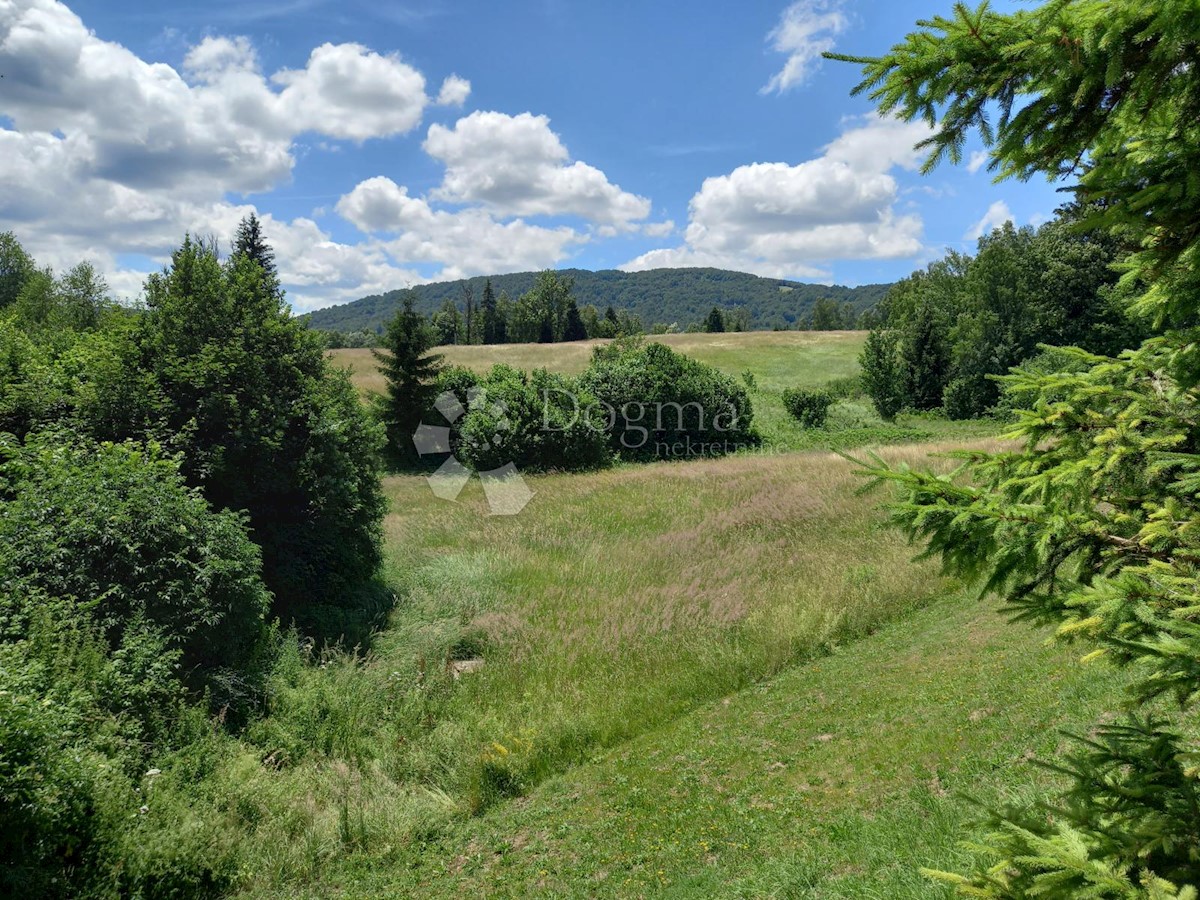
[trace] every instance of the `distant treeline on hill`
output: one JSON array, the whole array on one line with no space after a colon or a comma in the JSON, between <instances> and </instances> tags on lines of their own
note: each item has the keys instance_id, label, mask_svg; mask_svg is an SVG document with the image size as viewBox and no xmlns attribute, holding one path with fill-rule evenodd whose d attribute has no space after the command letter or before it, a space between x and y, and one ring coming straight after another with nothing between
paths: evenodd
<instances>
[{"instance_id":1,"label":"distant treeline on hill","mask_svg":"<svg viewBox=\"0 0 1200 900\"><path fill-rule=\"evenodd\" d=\"M573 279L573 297L581 310L593 306L602 317L609 307L628 321L637 320L646 332L702 330L713 306L723 311L734 328L749 330L809 328L818 300L834 301L823 305L827 311L835 304L841 321L837 327L854 327L860 314L874 307L888 291L889 285L833 286L800 283L711 268L677 268L628 273L616 270L592 271L577 269L559 270L559 277ZM514 303L533 289L539 272L523 272L414 286L417 310L432 317L451 303L465 316L465 299L469 291L475 303L480 303L488 280L497 298L504 296ZM378 334L401 306L402 289L310 313L308 320L313 328L347 334L366 331Z\"/></svg>"}]
</instances>

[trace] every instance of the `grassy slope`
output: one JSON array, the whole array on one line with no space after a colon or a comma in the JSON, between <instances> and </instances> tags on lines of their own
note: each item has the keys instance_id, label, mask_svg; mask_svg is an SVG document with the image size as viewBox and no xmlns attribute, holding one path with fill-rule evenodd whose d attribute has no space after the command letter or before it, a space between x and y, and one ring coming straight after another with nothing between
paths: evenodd
<instances>
[{"instance_id":1,"label":"grassy slope","mask_svg":"<svg viewBox=\"0 0 1200 900\"><path fill-rule=\"evenodd\" d=\"M671 890L682 896L804 894L795 886L818 878L811 897L838 895L823 879L839 875L846 896L932 895L914 866L953 858L963 808L942 795L949 790L1026 783L1034 774L1009 763L1053 743L1050 725L1089 720L1112 701L1115 680L1102 669L1074 670L1068 654L1040 646L1043 638L960 599L924 606L953 590L893 534L879 529L878 498L857 496L848 463L825 453L623 467L602 473L531 477L537 497L518 518L489 518L477 483L455 505L435 500L419 476L390 479L389 545L407 597L364 665L305 670L305 686L262 727L259 756L297 734L309 752L279 773L233 774L248 848L246 890L266 897L294 894L521 896L540 886L551 895L636 895ZM446 653L456 647L487 660L482 671L454 682L443 673ZM934 446L885 449L889 457L919 463Z\"/></svg>"},{"instance_id":2,"label":"grassy slope","mask_svg":"<svg viewBox=\"0 0 1200 900\"><path fill-rule=\"evenodd\" d=\"M856 496L849 464L834 455L786 453L531 477L534 501L518 518L489 518L480 486L473 482L456 505L434 499L418 475L389 479L388 545L404 599L365 663L333 658L322 669L302 669L256 737L259 748L228 768L245 856L243 888L258 895L457 896L935 896L939 891L916 874L918 864L954 865L965 809L947 795L958 788L987 793L1035 783L1036 773L1014 761L1053 746L1052 725L1086 723L1113 701L1119 680L1104 670L1072 667L1069 654L961 597L881 524L876 498ZM852 370L855 336L793 335L677 336L729 371L754 370L759 392L777 390L785 377L816 385ZM446 671L447 656L483 656L484 669L455 682ZM275 774L246 759L279 746L293 757ZM919 464L944 444L887 448L885 455ZM557 358L563 348L522 348Z\"/></svg>"},{"instance_id":3,"label":"grassy slope","mask_svg":"<svg viewBox=\"0 0 1200 900\"><path fill-rule=\"evenodd\" d=\"M611 749L911 612L949 588L928 565L910 565L911 551L896 534L879 528L878 498L857 496L850 464L831 454L789 454L622 467L598 473L530 477L535 499L518 517L489 517L478 481L454 504L436 499L420 476L395 477L385 483L394 508L384 527L402 601L362 665L340 656L319 667L297 667L294 679L278 686L271 716L253 728L253 746L224 765L216 794L238 798L224 805L243 847L247 889L285 894L299 884L324 878L332 862L350 853L366 865L387 864L394 852L419 834L435 834L466 812L500 804ZM454 682L446 673L446 654L483 655L484 670ZM885 450L893 458L919 462L932 446ZM278 772L259 767L262 758L288 761Z\"/></svg>"},{"instance_id":4,"label":"grassy slope","mask_svg":"<svg viewBox=\"0 0 1200 900\"><path fill-rule=\"evenodd\" d=\"M1056 727L1083 727L1114 701L1122 679L1106 668L1079 665L1068 651L1046 645L1045 634L1007 623L987 606L959 596L935 604L837 653L754 686L630 743L538 788L531 796L464 822L433 842L402 848L387 865L349 863L330 873L319 890L357 896L752 896L892 898L943 896L943 889L919 875L919 867L960 868L966 855L958 843L980 833L956 791L987 799L1016 790L1046 789L1046 778L1024 761L1029 754L1048 755L1059 742Z\"/></svg>"}]
</instances>

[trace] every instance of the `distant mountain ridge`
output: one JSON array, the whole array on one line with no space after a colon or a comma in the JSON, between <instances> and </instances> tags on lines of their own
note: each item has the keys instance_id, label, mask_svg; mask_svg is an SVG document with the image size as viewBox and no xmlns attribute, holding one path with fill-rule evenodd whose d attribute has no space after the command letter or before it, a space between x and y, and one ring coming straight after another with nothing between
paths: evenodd
<instances>
[{"instance_id":1,"label":"distant mountain ridge","mask_svg":"<svg viewBox=\"0 0 1200 900\"><path fill-rule=\"evenodd\" d=\"M746 308L752 329L792 328L802 320L819 298L849 303L857 315L881 301L891 284L876 284L852 287L802 283L713 268L672 268L636 272L572 269L558 270L560 275L575 278L574 294L580 308L591 303L602 313L608 305L639 316L647 330L657 323L677 325L682 331L691 323L702 322L714 305L723 309ZM379 330L396 313L403 290L396 290L310 313L307 318L314 329L346 332ZM448 298L462 306L464 286L470 286L478 303L488 276L414 286L418 310L430 315ZM533 286L536 271L490 276L495 294L506 292L514 300Z\"/></svg>"}]
</instances>

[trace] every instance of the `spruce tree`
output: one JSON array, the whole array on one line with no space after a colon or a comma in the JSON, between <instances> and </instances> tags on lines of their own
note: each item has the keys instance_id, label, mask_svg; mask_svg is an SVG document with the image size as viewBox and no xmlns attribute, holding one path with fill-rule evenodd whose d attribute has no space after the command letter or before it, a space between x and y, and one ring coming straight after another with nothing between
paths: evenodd
<instances>
[{"instance_id":1,"label":"spruce tree","mask_svg":"<svg viewBox=\"0 0 1200 900\"><path fill-rule=\"evenodd\" d=\"M437 343L433 331L415 309L415 291L405 291L401 309L388 323L381 339L382 348L371 351L386 382L386 391L378 400L379 415L386 428L390 454L400 463L413 463L417 458L412 439L424 415L432 409L437 393L436 379L441 367L442 356L428 353Z\"/></svg>"},{"instance_id":2,"label":"spruce tree","mask_svg":"<svg viewBox=\"0 0 1200 900\"><path fill-rule=\"evenodd\" d=\"M464 344L469 345L475 344L476 330L476 313L473 290L469 283L463 285L463 292L465 311Z\"/></svg>"},{"instance_id":3,"label":"spruce tree","mask_svg":"<svg viewBox=\"0 0 1200 900\"><path fill-rule=\"evenodd\" d=\"M567 310L563 336L563 341L578 341L587 339L587 333L581 315L574 297L571 296Z\"/></svg>"},{"instance_id":4,"label":"spruce tree","mask_svg":"<svg viewBox=\"0 0 1200 900\"><path fill-rule=\"evenodd\" d=\"M263 578L276 597L275 612L283 619L336 629L343 620L329 608L339 606L357 616L381 560L380 526L384 503L378 479L379 428L369 421L346 375L330 367L319 335L290 314L276 281L252 253L238 250L222 264L212 246L187 239L174 254L169 267L146 281L146 312L137 320L136 353L129 372L110 387L124 389L125 382L141 383L155 422L135 419L114 426L117 438L163 439L182 454L182 471L215 508L247 511L254 541L262 547Z\"/></svg>"},{"instance_id":5,"label":"spruce tree","mask_svg":"<svg viewBox=\"0 0 1200 900\"><path fill-rule=\"evenodd\" d=\"M234 240L233 255L242 255L259 265L264 274L265 282L277 295L282 296L281 288L273 249L268 244L262 231L261 222L253 211L240 222Z\"/></svg>"},{"instance_id":6,"label":"spruce tree","mask_svg":"<svg viewBox=\"0 0 1200 900\"><path fill-rule=\"evenodd\" d=\"M1200 190L1200 80L1196 72L1200 25L1195 4L1108 0L1056 0L1008 14L957 4L951 17L936 17L880 58L834 57L861 64L865 78L856 90L870 92L881 114L930 123L926 172L945 159L960 162L968 136L978 133L1000 178L1052 177L1067 181L1092 228L1112 228L1137 251L1124 263L1123 288L1155 323L1159 333L1115 359L1080 350L1060 351L1075 362L1067 372L1018 372L1005 378L1010 397L1025 400L1010 434L1021 445L998 453L962 452L962 468L948 476L871 464L870 473L901 488L893 520L951 572L975 580L1024 620L1059 623L1058 637L1088 644L1089 656L1132 668L1132 698L1144 702L1167 694L1178 705L1099 724L1051 767L1066 778L1066 793L1056 801L995 811L990 836L974 843L979 862L969 873L940 875L970 896L1014 898L1195 898L1200 876L1200 796L1195 761L1200 750L1193 722L1200 693L1200 574L1200 403Z\"/></svg>"},{"instance_id":7,"label":"spruce tree","mask_svg":"<svg viewBox=\"0 0 1200 900\"><path fill-rule=\"evenodd\" d=\"M708 315L705 321L705 331L709 333L723 333L725 330L724 318L720 309L714 306Z\"/></svg>"},{"instance_id":8,"label":"spruce tree","mask_svg":"<svg viewBox=\"0 0 1200 900\"><path fill-rule=\"evenodd\" d=\"M514 305L506 291L502 290L496 302L496 320L495 343L507 343L513 340L511 323Z\"/></svg>"}]
</instances>

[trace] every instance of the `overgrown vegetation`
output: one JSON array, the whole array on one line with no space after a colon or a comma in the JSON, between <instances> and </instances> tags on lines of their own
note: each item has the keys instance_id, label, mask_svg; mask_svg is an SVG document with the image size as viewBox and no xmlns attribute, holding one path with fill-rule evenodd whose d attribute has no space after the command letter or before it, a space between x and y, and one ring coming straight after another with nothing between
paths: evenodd
<instances>
[{"instance_id":1,"label":"overgrown vegetation","mask_svg":"<svg viewBox=\"0 0 1200 900\"><path fill-rule=\"evenodd\" d=\"M241 729L270 708L270 683L284 642L273 620L297 621L318 638L340 640L386 609L380 575L383 500L378 479L379 435L346 377L328 365L319 339L289 315L258 222L242 222L230 257L220 261L214 246L186 239L165 271L148 279L145 308L133 311L114 306L93 270L82 265L59 277L34 265L11 234L0 238L5 305L0 314L5 376L0 381L0 649L0 781L6 866L0 884L13 895L202 895L228 887L235 873L208 832L198 845L187 833L185 791L147 821L155 761L178 755L205 769L214 728Z\"/></svg>"},{"instance_id":2,"label":"overgrown vegetation","mask_svg":"<svg viewBox=\"0 0 1200 900\"><path fill-rule=\"evenodd\" d=\"M788 412L805 428L822 428L827 421L829 409L834 401L834 395L828 391L813 391L797 389L785 389L782 395L784 405Z\"/></svg>"},{"instance_id":3,"label":"overgrown vegetation","mask_svg":"<svg viewBox=\"0 0 1200 900\"><path fill-rule=\"evenodd\" d=\"M604 406L608 439L615 454L627 459L652 459L685 454L675 448L693 448L686 456L721 455L756 444L759 439L753 427L753 409L745 389L734 378L676 352L661 343L618 342L595 349L592 363L581 377L580 385Z\"/></svg>"}]
</instances>

